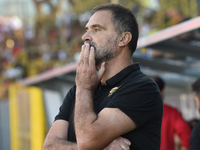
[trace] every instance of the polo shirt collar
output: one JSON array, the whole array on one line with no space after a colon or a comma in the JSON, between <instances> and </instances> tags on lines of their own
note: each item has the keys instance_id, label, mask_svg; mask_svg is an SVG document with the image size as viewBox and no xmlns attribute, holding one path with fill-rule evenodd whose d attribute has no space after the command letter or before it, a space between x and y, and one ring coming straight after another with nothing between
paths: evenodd
<instances>
[{"instance_id":1,"label":"polo shirt collar","mask_svg":"<svg viewBox=\"0 0 200 150\"><path fill-rule=\"evenodd\" d=\"M140 63L134 63L132 64L121 71L114 76L107 80L106 83L108 85L113 86L123 79L126 75L133 71L137 69L138 71L140 69L139 64Z\"/></svg>"}]
</instances>

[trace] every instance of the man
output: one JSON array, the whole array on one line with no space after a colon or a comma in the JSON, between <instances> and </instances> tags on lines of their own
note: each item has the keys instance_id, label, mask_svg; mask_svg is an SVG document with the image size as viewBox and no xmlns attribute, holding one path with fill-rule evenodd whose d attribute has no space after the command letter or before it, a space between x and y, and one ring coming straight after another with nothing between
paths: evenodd
<instances>
[{"instance_id":1,"label":"man","mask_svg":"<svg viewBox=\"0 0 200 150\"><path fill-rule=\"evenodd\" d=\"M178 135L179 139L180 137L181 146L181 150L188 150L190 146L190 139L191 129L189 125L182 117L181 113L175 108L166 104L163 104L163 114L161 130L161 145L160 150L171 150L175 149L175 145L174 140L175 135ZM157 84L160 90L161 94L164 100L164 91L165 83L160 77L156 76L151 78L157 83Z\"/></svg>"},{"instance_id":2,"label":"man","mask_svg":"<svg viewBox=\"0 0 200 150\"><path fill-rule=\"evenodd\" d=\"M160 146L160 133L162 117L162 99L158 88L154 81L142 73L139 68L139 64L131 61L132 55L136 48L138 37L138 26L135 17L129 9L117 4L107 4L98 6L93 9L93 14L86 25L86 33L81 37L85 42L82 48L76 74L76 85L69 91L51 128L45 140L43 148L49 150L54 149L58 150L69 149L94 150L109 149L122 150L135 149L152 150L150 149L159 150ZM97 66L98 72L96 70Z\"/></svg>"},{"instance_id":3,"label":"man","mask_svg":"<svg viewBox=\"0 0 200 150\"><path fill-rule=\"evenodd\" d=\"M190 137L191 145L190 150L199 150L200 148L200 122L198 122L194 127L192 131L191 138ZM194 93L194 97L197 107L199 110L200 113L200 77L196 82L192 84L192 88Z\"/></svg>"}]
</instances>

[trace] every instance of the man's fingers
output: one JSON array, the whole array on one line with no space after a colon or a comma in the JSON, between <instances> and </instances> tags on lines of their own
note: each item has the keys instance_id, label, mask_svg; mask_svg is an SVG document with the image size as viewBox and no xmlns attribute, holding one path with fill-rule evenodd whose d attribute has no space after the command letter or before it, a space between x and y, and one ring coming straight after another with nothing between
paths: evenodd
<instances>
[{"instance_id":1,"label":"man's fingers","mask_svg":"<svg viewBox=\"0 0 200 150\"><path fill-rule=\"evenodd\" d=\"M131 143L128 139L124 139L124 142L130 146L131 144Z\"/></svg>"},{"instance_id":2,"label":"man's fingers","mask_svg":"<svg viewBox=\"0 0 200 150\"><path fill-rule=\"evenodd\" d=\"M85 45L82 45L81 54L80 52L79 60L78 64L83 64L84 62L84 53Z\"/></svg>"},{"instance_id":3,"label":"man's fingers","mask_svg":"<svg viewBox=\"0 0 200 150\"><path fill-rule=\"evenodd\" d=\"M130 147L131 143L128 139L121 137L117 138L121 141L120 143L120 147L124 150L130 150ZM121 144L121 142L122 142L122 143Z\"/></svg>"},{"instance_id":4,"label":"man's fingers","mask_svg":"<svg viewBox=\"0 0 200 150\"><path fill-rule=\"evenodd\" d=\"M89 57L89 65L92 66L92 65L95 66L95 58L94 47L91 47Z\"/></svg>"},{"instance_id":5,"label":"man's fingers","mask_svg":"<svg viewBox=\"0 0 200 150\"><path fill-rule=\"evenodd\" d=\"M101 79L105 71L105 63L104 61L101 65L101 67L99 71L98 72L99 79L100 77Z\"/></svg>"},{"instance_id":6,"label":"man's fingers","mask_svg":"<svg viewBox=\"0 0 200 150\"><path fill-rule=\"evenodd\" d=\"M89 43L86 43L86 46L84 50L84 63L85 65L89 65L89 59L90 51L90 47Z\"/></svg>"},{"instance_id":7,"label":"man's fingers","mask_svg":"<svg viewBox=\"0 0 200 150\"><path fill-rule=\"evenodd\" d=\"M124 150L130 150L129 146L121 145L121 148Z\"/></svg>"}]
</instances>

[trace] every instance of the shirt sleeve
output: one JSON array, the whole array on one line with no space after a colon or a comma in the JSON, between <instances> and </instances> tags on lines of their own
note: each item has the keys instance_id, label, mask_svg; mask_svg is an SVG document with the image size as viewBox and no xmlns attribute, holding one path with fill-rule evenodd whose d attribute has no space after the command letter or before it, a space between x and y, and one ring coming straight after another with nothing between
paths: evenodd
<instances>
[{"instance_id":1,"label":"shirt sleeve","mask_svg":"<svg viewBox=\"0 0 200 150\"><path fill-rule=\"evenodd\" d=\"M63 102L59 109L59 113L58 114L55 118L55 121L60 119L63 120L69 121L70 112L71 114L72 110L70 109L73 109L72 105L73 107L75 100L75 89L76 89L75 85L74 85L67 94L66 97L65 97Z\"/></svg>"},{"instance_id":2,"label":"shirt sleeve","mask_svg":"<svg viewBox=\"0 0 200 150\"><path fill-rule=\"evenodd\" d=\"M138 83L138 85L133 87L134 86L130 83L123 87L122 85L113 95L110 101L106 107L114 107L118 108L122 111L128 116L136 123L137 127L137 129L149 121L159 117L162 118L163 106L163 105L160 93L157 87L154 83L149 83L144 82L146 83ZM160 122L161 124L161 119Z\"/></svg>"},{"instance_id":3,"label":"shirt sleeve","mask_svg":"<svg viewBox=\"0 0 200 150\"><path fill-rule=\"evenodd\" d=\"M189 148L190 146L190 141L191 129L188 123L183 119L181 114L178 110L174 110L175 112L176 117L174 118L176 118L175 121L175 130L181 140L181 146L184 147Z\"/></svg>"}]
</instances>

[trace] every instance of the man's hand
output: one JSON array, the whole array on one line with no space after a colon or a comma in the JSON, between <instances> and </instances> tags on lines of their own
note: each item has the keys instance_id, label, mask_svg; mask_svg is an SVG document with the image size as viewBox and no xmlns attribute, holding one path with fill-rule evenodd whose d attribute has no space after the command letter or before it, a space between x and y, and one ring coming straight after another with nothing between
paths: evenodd
<instances>
[{"instance_id":1,"label":"man's hand","mask_svg":"<svg viewBox=\"0 0 200 150\"><path fill-rule=\"evenodd\" d=\"M101 80L102 77L105 70L105 63L104 61L101 65L101 69L97 72L96 70L95 61L95 56L94 47L90 47L89 43L85 43L87 44L82 46L82 50L80 56L80 58L78 64L76 75L76 84L77 88L83 89L92 90L98 85Z\"/></svg>"},{"instance_id":2,"label":"man's hand","mask_svg":"<svg viewBox=\"0 0 200 150\"><path fill-rule=\"evenodd\" d=\"M117 138L111 142L111 143L107 146L102 150L130 150L130 147L128 147L132 144L131 143L128 139L121 137L119 137Z\"/></svg>"}]
</instances>

